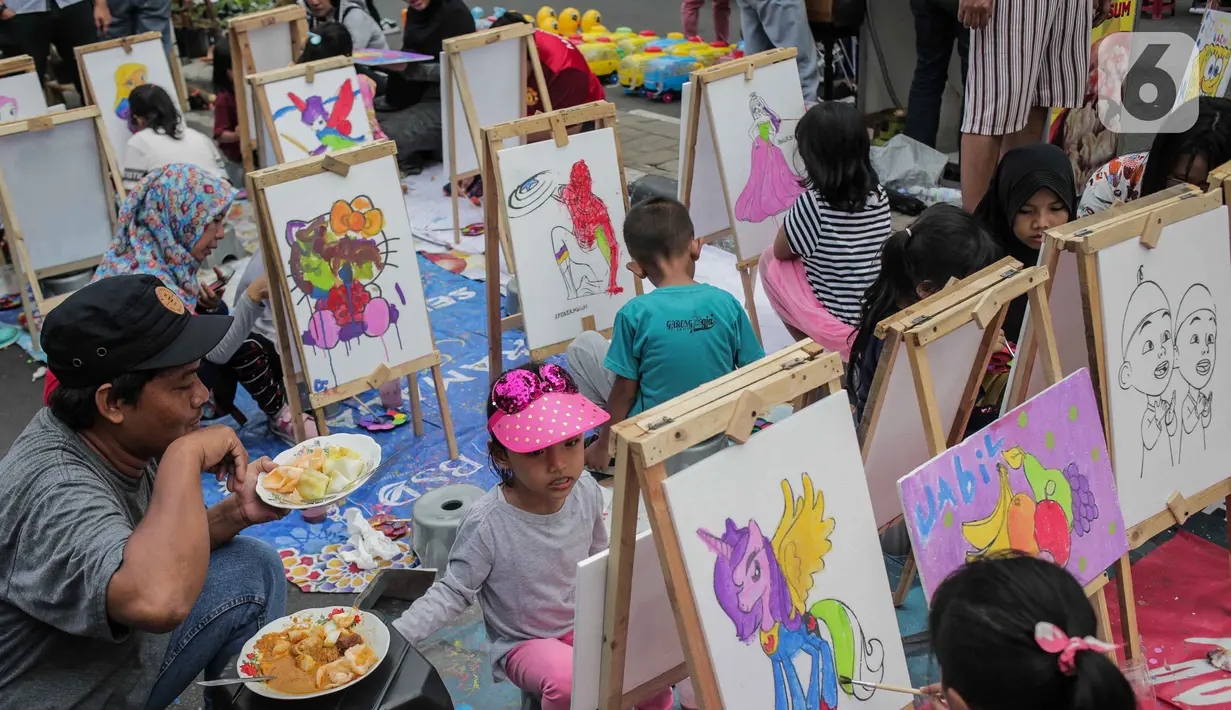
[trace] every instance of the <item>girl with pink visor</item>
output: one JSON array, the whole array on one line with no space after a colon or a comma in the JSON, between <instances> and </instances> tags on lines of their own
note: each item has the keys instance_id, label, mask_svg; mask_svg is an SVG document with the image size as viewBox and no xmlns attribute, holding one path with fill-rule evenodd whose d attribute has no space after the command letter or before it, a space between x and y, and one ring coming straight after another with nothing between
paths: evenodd
<instances>
[{"instance_id":1,"label":"girl with pink visor","mask_svg":"<svg viewBox=\"0 0 1231 710\"><path fill-rule=\"evenodd\" d=\"M531 363L505 373L495 382L488 403L489 455L502 481L469 509L458 530L445 574L392 625L412 643L418 643L478 601L483 611L495 681L509 680L521 689L541 698L543 710L568 710L571 704L574 589L577 563L607 548L610 541L603 521L604 499L596 481L584 472L584 434L609 420L608 414L582 395L566 369L553 364ZM637 707L643 710L668 710L674 703L669 688Z\"/></svg>"}]
</instances>

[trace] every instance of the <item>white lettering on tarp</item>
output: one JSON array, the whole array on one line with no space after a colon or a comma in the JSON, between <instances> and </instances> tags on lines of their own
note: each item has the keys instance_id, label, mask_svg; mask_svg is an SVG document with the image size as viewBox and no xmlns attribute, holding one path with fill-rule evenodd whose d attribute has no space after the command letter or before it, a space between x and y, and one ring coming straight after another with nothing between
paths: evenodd
<instances>
[{"instance_id":1,"label":"white lettering on tarp","mask_svg":"<svg viewBox=\"0 0 1231 710\"><path fill-rule=\"evenodd\" d=\"M454 305L459 302L469 300L473 298L477 295L474 290L465 288L460 288L452 291L447 294L426 299L425 301L429 310L439 310Z\"/></svg>"},{"instance_id":2,"label":"white lettering on tarp","mask_svg":"<svg viewBox=\"0 0 1231 710\"><path fill-rule=\"evenodd\" d=\"M525 339L512 339L512 349L503 349L503 356L506 361L516 361L530 356L530 351L526 346Z\"/></svg>"},{"instance_id":3,"label":"white lettering on tarp","mask_svg":"<svg viewBox=\"0 0 1231 710\"><path fill-rule=\"evenodd\" d=\"M446 393L450 384L469 382L475 380L476 378L464 374L454 369L442 370L442 380L444 384L444 388ZM427 377L421 378L421 393L425 387L434 389L435 385L434 380Z\"/></svg>"},{"instance_id":4,"label":"white lettering on tarp","mask_svg":"<svg viewBox=\"0 0 1231 710\"><path fill-rule=\"evenodd\" d=\"M406 505L417 499L421 494L406 481L399 481L382 486L378 494L378 498L380 503L391 508Z\"/></svg>"},{"instance_id":5,"label":"white lettering on tarp","mask_svg":"<svg viewBox=\"0 0 1231 710\"><path fill-rule=\"evenodd\" d=\"M1203 657L1165 666L1151 671L1151 678L1155 686L1179 682L1212 673L1220 673L1219 677L1203 684L1188 688L1172 698L1169 702L1191 706L1211 706L1231 702L1231 680L1221 676L1222 672L1214 667ZM1214 648L1231 646L1231 638L1194 637L1186 640L1186 644L1206 645Z\"/></svg>"}]
</instances>

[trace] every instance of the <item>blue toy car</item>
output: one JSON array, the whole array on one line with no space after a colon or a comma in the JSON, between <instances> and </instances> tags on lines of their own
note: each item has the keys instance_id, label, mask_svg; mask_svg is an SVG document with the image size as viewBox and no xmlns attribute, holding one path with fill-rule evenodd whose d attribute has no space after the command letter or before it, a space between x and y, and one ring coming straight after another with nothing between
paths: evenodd
<instances>
[{"instance_id":1,"label":"blue toy car","mask_svg":"<svg viewBox=\"0 0 1231 710\"><path fill-rule=\"evenodd\" d=\"M690 73L698 67L697 62L692 57L672 57L668 56L655 59L647 63L644 74L643 90L648 98L666 103L670 103L682 93L683 85L688 81Z\"/></svg>"}]
</instances>

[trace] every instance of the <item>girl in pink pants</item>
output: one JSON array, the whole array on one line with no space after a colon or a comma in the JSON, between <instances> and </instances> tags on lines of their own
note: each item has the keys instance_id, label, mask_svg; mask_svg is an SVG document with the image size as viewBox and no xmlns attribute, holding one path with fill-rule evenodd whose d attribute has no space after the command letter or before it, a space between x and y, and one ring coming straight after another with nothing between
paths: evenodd
<instances>
[{"instance_id":1,"label":"girl in pink pants","mask_svg":"<svg viewBox=\"0 0 1231 710\"><path fill-rule=\"evenodd\" d=\"M477 601L483 612L495 681L509 680L520 689L541 698L542 710L571 710L574 598L577 563L608 547L608 534L603 521L604 499L596 481L584 471L584 433L608 421L608 414L580 393L570 374L561 366L533 362L503 374L494 385L487 403L490 459L502 482L471 506L461 522L444 575L392 625L415 645ZM639 706L642 710L669 710L673 704L673 692L668 688Z\"/></svg>"},{"instance_id":2,"label":"girl in pink pants","mask_svg":"<svg viewBox=\"0 0 1231 710\"><path fill-rule=\"evenodd\" d=\"M716 37L718 41L727 42L729 33L730 0L712 0L713 8L713 17ZM684 32L686 36L691 37L698 34L698 18L700 10L704 4L704 0L683 0L681 13Z\"/></svg>"}]
</instances>

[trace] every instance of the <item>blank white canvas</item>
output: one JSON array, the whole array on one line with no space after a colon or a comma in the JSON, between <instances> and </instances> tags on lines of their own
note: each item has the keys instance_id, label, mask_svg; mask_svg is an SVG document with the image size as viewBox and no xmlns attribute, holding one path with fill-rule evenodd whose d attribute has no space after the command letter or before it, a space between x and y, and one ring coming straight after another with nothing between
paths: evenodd
<instances>
[{"instance_id":1,"label":"blank white canvas","mask_svg":"<svg viewBox=\"0 0 1231 710\"><path fill-rule=\"evenodd\" d=\"M279 23L247 31L254 66L248 68L251 75L275 69L288 67L296 61L292 51L291 23ZM260 167L267 167L276 163L275 157L272 152L270 138L261 121L257 119L258 113L251 85L242 77L236 76L236 84L242 84L242 90L247 92L248 124L253 130L252 137L257 140L260 148ZM239 67L239 60L233 58L234 66Z\"/></svg>"},{"instance_id":2,"label":"blank white canvas","mask_svg":"<svg viewBox=\"0 0 1231 710\"><path fill-rule=\"evenodd\" d=\"M119 115L127 106L127 96L133 86L144 83L158 85L166 91L179 112L178 93L161 40L152 39L131 44L132 52L127 54L122 46L84 54L82 60L96 103L100 109L111 146L117 155L122 156L131 135L127 119Z\"/></svg>"},{"instance_id":3,"label":"blank white canvas","mask_svg":"<svg viewBox=\"0 0 1231 710\"><path fill-rule=\"evenodd\" d=\"M756 257L772 245L786 212L802 188L789 188L802 172L794 139L795 126L806 111L794 58L756 69L750 81L740 74L708 83L705 90L713 126L713 137L721 162L727 193L735 218L737 254L742 261ZM757 148L762 124L766 127L771 142L768 148ZM776 177L775 183L781 190L760 189L766 179ZM780 209L769 215L762 207ZM754 171L754 152L757 156L758 170ZM740 201L746 192L750 203ZM752 200L752 195L761 195L760 199Z\"/></svg>"},{"instance_id":4,"label":"blank white canvas","mask_svg":"<svg viewBox=\"0 0 1231 710\"><path fill-rule=\"evenodd\" d=\"M636 537L630 603L623 692L627 693L685 662L685 660L652 533L647 529ZM609 551L604 551L579 563L577 572L573 652L572 710L597 710L600 703L600 675Z\"/></svg>"},{"instance_id":5,"label":"blank white canvas","mask_svg":"<svg viewBox=\"0 0 1231 710\"><path fill-rule=\"evenodd\" d=\"M15 213L33 270L39 270L100 256L107 250L113 235L109 204L101 166L98 161L99 147L93 118L59 124L50 130L21 133L0 137L0 164L12 203L6 206Z\"/></svg>"},{"instance_id":6,"label":"blank white canvas","mask_svg":"<svg viewBox=\"0 0 1231 710\"><path fill-rule=\"evenodd\" d=\"M1061 376L1066 377L1081 368L1089 366L1088 351L1086 343L1086 328L1077 269L1077 254L1063 250L1059 255L1056 271L1052 276L1051 291L1048 300L1061 368ZM1030 381L1025 394L1026 399L1033 398L1047 388L1045 373L1040 356L1036 350ZM1018 364L1023 360L1019 357L1014 359L1010 372L1010 384L1006 391L1011 392L1021 374ZM1027 329L1034 330L1030 324L1031 310L1028 306L1025 312L1023 332ZM1008 396L1002 404L1001 413L1007 412L1010 408Z\"/></svg>"},{"instance_id":7,"label":"blank white canvas","mask_svg":"<svg viewBox=\"0 0 1231 710\"><path fill-rule=\"evenodd\" d=\"M461 51L458 55L464 68L472 105L475 111L474 124L481 128L515 120L523 116L526 102L521 73L525 55L522 37ZM449 66L447 70L452 83L452 120L445 130L444 153L447 161L450 134L456 137L456 175L479 171L480 166L462 102L462 91L457 73ZM506 141L506 145L518 145L519 140ZM442 60L442 68L449 63ZM442 81L446 80L442 70Z\"/></svg>"},{"instance_id":8,"label":"blank white canvas","mask_svg":"<svg viewBox=\"0 0 1231 710\"><path fill-rule=\"evenodd\" d=\"M771 659L762 648L763 637L753 626L746 641L740 640L736 626L718 600L717 588L726 584L741 586L736 608L761 608L763 584L777 576L769 555L811 571L821 562L824 567L807 578L809 589L800 591L805 609L845 606L845 619L831 627L823 616L817 619L815 635L838 645L845 639L855 657L852 679L909 686L909 676L868 492L847 397L840 391L752 436L748 443L728 448L664 481L664 488L699 617L704 642L712 662L724 708L774 708L775 684ZM905 701L900 694L856 688L860 701L839 689L830 705L899 710ZM804 512L794 525L798 534L780 546L773 543L787 507L783 484ZM811 655L800 651L789 662L806 694L811 678ZM812 513L813 501L805 502L804 475L810 476L814 494L824 501L819 515ZM739 573L755 568L761 575L736 578L726 571L725 554ZM829 551L819 550L809 540L823 540L830 520ZM820 662L823 672L838 674L828 658ZM726 537L726 552L706 536ZM761 532L759 538L753 534L753 522Z\"/></svg>"},{"instance_id":9,"label":"blank white canvas","mask_svg":"<svg viewBox=\"0 0 1231 710\"><path fill-rule=\"evenodd\" d=\"M703 100L700 105L695 146L692 189L687 200L695 234L699 237L706 237L731 228L730 216L718 166L716 149L705 103ZM692 82L686 82L682 92L682 107L678 177L679 201L685 202L684 188L685 182L685 148L691 111Z\"/></svg>"},{"instance_id":10,"label":"blank white canvas","mask_svg":"<svg viewBox=\"0 0 1231 710\"><path fill-rule=\"evenodd\" d=\"M625 267L630 260L622 238L625 209L621 167L618 161L613 129L608 128L570 136L568 146L559 147L551 140L500 150L498 159L503 193L503 208L508 210L510 235L521 295L527 344L531 350L568 341L582 332L582 317L594 315L597 330L610 328L620 307L635 295L634 277ZM592 192L605 206L612 232L608 237L617 248L609 258L596 243L589 248L579 240L578 229L565 205L565 187L575 166L584 161L593 183ZM610 293L610 277L614 270L617 293Z\"/></svg>"},{"instance_id":11,"label":"blank white canvas","mask_svg":"<svg viewBox=\"0 0 1231 710\"><path fill-rule=\"evenodd\" d=\"M1118 486L1126 525L1132 527L1164 509L1173 491L1189 497L1228 477L1227 465L1231 452L1231 374L1231 368L1217 359L1218 319L1231 315L1231 254L1227 208L1222 207L1164 227L1157 248L1146 249L1134 238L1100 251L1096 255L1105 334L1111 439Z\"/></svg>"},{"instance_id":12,"label":"blank white canvas","mask_svg":"<svg viewBox=\"0 0 1231 710\"><path fill-rule=\"evenodd\" d=\"M0 77L0 123L37 117L48 113L48 108L42 88L36 73L31 71Z\"/></svg>"},{"instance_id":13,"label":"blank white canvas","mask_svg":"<svg viewBox=\"0 0 1231 710\"><path fill-rule=\"evenodd\" d=\"M272 138L280 148L284 162L290 162L326 152L358 146L373 141L366 109L360 91L357 75L353 65L316 73L310 84L303 75L263 84L260 89L265 93L274 125L275 134ZM343 109L341 102L351 101L349 111ZM301 109L296 100L303 102L305 108Z\"/></svg>"},{"instance_id":14,"label":"blank white canvas","mask_svg":"<svg viewBox=\"0 0 1231 710\"><path fill-rule=\"evenodd\" d=\"M431 353L434 348L425 306L419 269L394 157L390 156L352 166L347 177L328 172L268 187L265 192L269 215L280 251L281 277L287 280L300 337L312 328L316 300L306 295L293 278L291 238L301 233L297 225L324 216L324 225L332 233L330 213L339 200L353 206L354 199L365 196L383 216L383 231L370 237L350 231L343 233L350 239L376 242L384 268L371 279L363 278L363 288L371 298L367 310L380 298L397 310L398 320L381 334L369 334L326 348L305 344L305 368L314 393L369 376L381 363L393 367ZM380 323L379 311L374 311L373 323Z\"/></svg>"},{"instance_id":15,"label":"blank white canvas","mask_svg":"<svg viewBox=\"0 0 1231 710\"><path fill-rule=\"evenodd\" d=\"M923 421L906 346L902 344L898 349L883 398L878 423L867 435L872 439L865 466L877 528L886 525L902 515L897 489L897 481L932 458L923 426ZM983 331L972 321L927 346L926 350L942 424L947 437L955 418L962 394L976 358ZM882 360L892 355L886 352L882 354ZM871 405L863 414L868 417Z\"/></svg>"}]
</instances>

